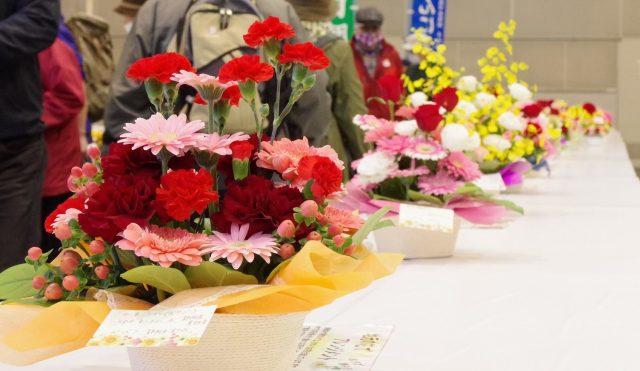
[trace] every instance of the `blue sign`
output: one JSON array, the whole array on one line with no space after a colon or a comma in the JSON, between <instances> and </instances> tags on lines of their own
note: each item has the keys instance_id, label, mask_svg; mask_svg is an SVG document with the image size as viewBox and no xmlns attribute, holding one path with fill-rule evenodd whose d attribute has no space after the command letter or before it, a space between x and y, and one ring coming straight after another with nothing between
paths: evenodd
<instances>
[{"instance_id":1,"label":"blue sign","mask_svg":"<svg viewBox=\"0 0 640 371\"><path fill-rule=\"evenodd\" d=\"M428 35L438 44L444 43L445 37L446 2L446 0L413 0L411 27L413 29L421 28L425 30L425 34Z\"/></svg>"}]
</instances>

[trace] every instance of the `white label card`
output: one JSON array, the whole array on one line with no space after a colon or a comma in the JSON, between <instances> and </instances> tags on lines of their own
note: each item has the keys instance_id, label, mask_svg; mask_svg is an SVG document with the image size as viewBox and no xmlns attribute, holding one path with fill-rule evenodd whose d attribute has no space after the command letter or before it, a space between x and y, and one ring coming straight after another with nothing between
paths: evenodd
<instances>
[{"instance_id":1,"label":"white label card","mask_svg":"<svg viewBox=\"0 0 640 371\"><path fill-rule=\"evenodd\" d=\"M387 342L393 330L393 326L342 326L328 327L313 325L306 325L303 330L294 363L293 370L345 370L358 371L371 370L378 356Z\"/></svg>"},{"instance_id":2,"label":"white label card","mask_svg":"<svg viewBox=\"0 0 640 371\"><path fill-rule=\"evenodd\" d=\"M507 189L502 177L503 176L499 173L494 174L486 174L477 180L473 183L485 191L491 193L497 193L505 191Z\"/></svg>"},{"instance_id":3,"label":"white label card","mask_svg":"<svg viewBox=\"0 0 640 371\"><path fill-rule=\"evenodd\" d=\"M112 310L86 345L90 346L148 347L194 346L198 344L214 313L217 306L207 306L205 307L185 307L162 310Z\"/></svg>"},{"instance_id":4,"label":"white label card","mask_svg":"<svg viewBox=\"0 0 640 371\"><path fill-rule=\"evenodd\" d=\"M451 233L454 228L454 219L455 215L453 210L442 208L434 208L430 207L406 204L401 204L399 214L399 226L413 228L424 229L432 231L439 231L447 233Z\"/></svg>"}]
</instances>

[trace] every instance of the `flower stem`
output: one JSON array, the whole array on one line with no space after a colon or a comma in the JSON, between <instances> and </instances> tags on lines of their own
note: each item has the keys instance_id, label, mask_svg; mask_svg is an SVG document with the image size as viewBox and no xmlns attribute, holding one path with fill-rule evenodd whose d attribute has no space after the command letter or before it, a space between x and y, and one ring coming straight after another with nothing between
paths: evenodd
<instances>
[{"instance_id":1,"label":"flower stem","mask_svg":"<svg viewBox=\"0 0 640 371\"><path fill-rule=\"evenodd\" d=\"M257 148L257 152L259 153L261 149L262 135L263 130L262 119L261 119L259 114L258 113L255 99L254 98L251 102L247 102L250 106L251 107L256 125L256 132L258 140Z\"/></svg>"},{"instance_id":2,"label":"flower stem","mask_svg":"<svg viewBox=\"0 0 640 371\"><path fill-rule=\"evenodd\" d=\"M280 108L281 92L281 88L283 76L283 71L284 67L282 66L276 65L276 76L277 82L276 97L274 109L274 120L271 137L271 144L273 144L277 133L278 128L280 124Z\"/></svg>"},{"instance_id":3,"label":"flower stem","mask_svg":"<svg viewBox=\"0 0 640 371\"><path fill-rule=\"evenodd\" d=\"M208 169L213 179L213 191L218 192L218 187L217 166L217 158L216 160L213 166L212 166ZM209 203L208 207L209 215L210 218L216 213L219 211L219 207L218 202L220 201L214 201L216 202Z\"/></svg>"},{"instance_id":4,"label":"flower stem","mask_svg":"<svg viewBox=\"0 0 640 371\"><path fill-rule=\"evenodd\" d=\"M164 148L160 151L159 155L161 162L162 169L162 173L163 175L167 174L167 173L169 169L169 161L171 157L171 153L170 153Z\"/></svg>"},{"instance_id":5,"label":"flower stem","mask_svg":"<svg viewBox=\"0 0 640 371\"><path fill-rule=\"evenodd\" d=\"M208 120L206 128L207 133L210 134L214 133L215 127L216 129L214 114L214 103L211 99L209 102L208 100Z\"/></svg>"}]
</instances>

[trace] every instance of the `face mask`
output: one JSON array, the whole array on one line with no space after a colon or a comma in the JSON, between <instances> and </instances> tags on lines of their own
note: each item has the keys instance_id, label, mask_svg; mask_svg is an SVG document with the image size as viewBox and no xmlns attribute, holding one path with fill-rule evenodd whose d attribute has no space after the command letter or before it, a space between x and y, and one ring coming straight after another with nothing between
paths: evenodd
<instances>
[{"instance_id":1,"label":"face mask","mask_svg":"<svg viewBox=\"0 0 640 371\"><path fill-rule=\"evenodd\" d=\"M128 21L130 22L125 23L123 27L126 33L129 34L132 29L133 23L132 21Z\"/></svg>"},{"instance_id":2,"label":"face mask","mask_svg":"<svg viewBox=\"0 0 640 371\"><path fill-rule=\"evenodd\" d=\"M356 42L360 44L365 50L369 51L373 51L377 49L382 42L383 36L378 32L360 32L355 35Z\"/></svg>"}]
</instances>

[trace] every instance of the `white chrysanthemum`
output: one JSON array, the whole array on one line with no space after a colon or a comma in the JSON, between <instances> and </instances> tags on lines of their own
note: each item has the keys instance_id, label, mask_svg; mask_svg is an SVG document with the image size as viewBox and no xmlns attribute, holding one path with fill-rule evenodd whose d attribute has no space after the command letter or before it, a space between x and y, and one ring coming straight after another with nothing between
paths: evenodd
<instances>
[{"instance_id":1,"label":"white chrysanthemum","mask_svg":"<svg viewBox=\"0 0 640 371\"><path fill-rule=\"evenodd\" d=\"M378 151L367 155L360 160L357 166L357 170L359 181L363 184L380 183L389 177L392 172L398 169L398 164L395 160L395 156L382 151Z\"/></svg>"},{"instance_id":2,"label":"white chrysanthemum","mask_svg":"<svg viewBox=\"0 0 640 371\"><path fill-rule=\"evenodd\" d=\"M526 124L524 120L510 111L501 114L498 118L498 124L507 130L520 131L524 130Z\"/></svg>"},{"instance_id":3,"label":"white chrysanthemum","mask_svg":"<svg viewBox=\"0 0 640 371\"><path fill-rule=\"evenodd\" d=\"M527 102L531 100L533 95L531 91L527 87L519 83L515 83L508 86L509 90L511 96L519 102Z\"/></svg>"},{"instance_id":4,"label":"white chrysanthemum","mask_svg":"<svg viewBox=\"0 0 640 371\"><path fill-rule=\"evenodd\" d=\"M478 81L476 77L471 75L465 75L460 78L457 84L457 89L466 92L472 92L476 91L478 83Z\"/></svg>"},{"instance_id":5,"label":"white chrysanthemum","mask_svg":"<svg viewBox=\"0 0 640 371\"><path fill-rule=\"evenodd\" d=\"M490 134L483 139L483 142L485 145L494 147L499 150L502 151L510 149L512 145L510 141L500 135L494 134Z\"/></svg>"},{"instance_id":6,"label":"white chrysanthemum","mask_svg":"<svg viewBox=\"0 0 640 371\"><path fill-rule=\"evenodd\" d=\"M468 101L464 100L460 100L457 105L455 109L455 110L459 112L466 118L468 118L477 111L477 110L476 106L472 103Z\"/></svg>"},{"instance_id":7,"label":"white chrysanthemum","mask_svg":"<svg viewBox=\"0 0 640 371\"><path fill-rule=\"evenodd\" d=\"M416 108L429 102L427 95L423 92L416 92L410 95L410 97L411 105Z\"/></svg>"},{"instance_id":8,"label":"white chrysanthemum","mask_svg":"<svg viewBox=\"0 0 640 371\"><path fill-rule=\"evenodd\" d=\"M496 99L494 95L482 92L476 95L475 104L478 108L483 108L493 104L494 103Z\"/></svg>"},{"instance_id":9,"label":"white chrysanthemum","mask_svg":"<svg viewBox=\"0 0 640 371\"><path fill-rule=\"evenodd\" d=\"M407 137L413 136L418 128L417 121L415 120L407 120L405 121L401 121L396 123L394 130L397 135L404 136L409 136Z\"/></svg>"},{"instance_id":10,"label":"white chrysanthemum","mask_svg":"<svg viewBox=\"0 0 640 371\"><path fill-rule=\"evenodd\" d=\"M479 147L480 147L481 142L479 134L475 131L468 139L465 146L465 151L473 151Z\"/></svg>"},{"instance_id":11,"label":"white chrysanthemum","mask_svg":"<svg viewBox=\"0 0 640 371\"><path fill-rule=\"evenodd\" d=\"M442 131L441 136L441 141L444 148L452 152L463 151L467 148L467 145L470 138L469 132L464 125L454 123L446 125Z\"/></svg>"}]
</instances>

